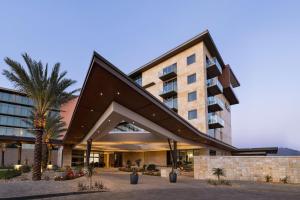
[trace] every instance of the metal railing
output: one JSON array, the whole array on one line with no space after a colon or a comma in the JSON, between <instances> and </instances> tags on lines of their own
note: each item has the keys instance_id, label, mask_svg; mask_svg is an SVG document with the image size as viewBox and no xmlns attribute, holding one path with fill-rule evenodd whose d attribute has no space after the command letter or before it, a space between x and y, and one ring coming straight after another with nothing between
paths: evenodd
<instances>
[{"instance_id":1,"label":"metal railing","mask_svg":"<svg viewBox=\"0 0 300 200\"><path fill-rule=\"evenodd\" d=\"M217 124L217 123L222 125L223 126L225 125L224 120L219 116L215 113L209 113L208 116L208 124Z\"/></svg>"}]
</instances>

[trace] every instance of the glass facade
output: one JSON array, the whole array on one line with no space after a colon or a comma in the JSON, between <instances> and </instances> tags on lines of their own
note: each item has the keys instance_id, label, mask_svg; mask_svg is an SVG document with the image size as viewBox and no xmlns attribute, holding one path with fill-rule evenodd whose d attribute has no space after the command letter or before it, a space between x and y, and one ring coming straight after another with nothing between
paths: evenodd
<instances>
[{"instance_id":1,"label":"glass facade","mask_svg":"<svg viewBox=\"0 0 300 200\"><path fill-rule=\"evenodd\" d=\"M135 83L136 83L141 86L142 86L142 75L139 75L137 76L133 79Z\"/></svg>"},{"instance_id":2,"label":"glass facade","mask_svg":"<svg viewBox=\"0 0 300 200\"><path fill-rule=\"evenodd\" d=\"M29 126L25 121L30 115L33 105L33 101L29 98L23 95L19 94L15 94L8 90L1 90L0 93L0 136L8 136L31 137L35 136L28 130ZM59 114L59 111L51 111L52 114Z\"/></svg>"}]
</instances>

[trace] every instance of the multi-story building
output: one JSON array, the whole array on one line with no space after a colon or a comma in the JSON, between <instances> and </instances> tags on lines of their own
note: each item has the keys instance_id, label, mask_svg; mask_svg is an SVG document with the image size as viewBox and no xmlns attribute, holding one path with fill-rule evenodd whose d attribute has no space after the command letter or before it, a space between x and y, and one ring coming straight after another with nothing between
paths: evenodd
<instances>
[{"instance_id":1,"label":"multi-story building","mask_svg":"<svg viewBox=\"0 0 300 200\"><path fill-rule=\"evenodd\" d=\"M26 94L18 92L18 91L5 88L0 88L0 143L2 143L1 147L1 151L5 151L1 156L1 164L9 165L16 164L21 164L26 163L31 164L33 160L33 144L35 140L35 136L30 132L30 128L29 124L24 121L29 118L33 106L33 102ZM58 110L52 110L52 112L58 112ZM55 157L54 159L56 164ZM53 156L55 156L55 152Z\"/></svg>"},{"instance_id":2,"label":"multi-story building","mask_svg":"<svg viewBox=\"0 0 300 200\"><path fill-rule=\"evenodd\" d=\"M129 74L132 79L172 109L189 122L200 131L226 143L232 144L231 123L231 105L238 104L239 102L233 90L233 87L238 87L239 83L232 71L229 65L225 65L223 60L211 38L207 30L197 36L173 49L153 60Z\"/></svg>"},{"instance_id":3,"label":"multi-story building","mask_svg":"<svg viewBox=\"0 0 300 200\"><path fill-rule=\"evenodd\" d=\"M240 102L232 89L240 85L230 66L225 64L208 31L206 31L193 38L144 65L128 75L126 75L104 58L95 52L81 91L79 97L62 106L60 112L68 127L57 155L57 164L64 166L70 166L83 165L88 158L97 167L119 167L129 162L134 163L137 159L143 164L156 164L162 166L169 166L173 157L182 163L188 163L193 164L193 155L219 155L264 154L275 151L272 149L238 149L232 145L231 120L231 106ZM26 129L26 124L21 121L28 116L33 103L25 95L12 90L1 89L0 98L0 143L34 144L34 138ZM20 163L20 152L18 154L18 163Z\"/></svg>"}]
</instances>

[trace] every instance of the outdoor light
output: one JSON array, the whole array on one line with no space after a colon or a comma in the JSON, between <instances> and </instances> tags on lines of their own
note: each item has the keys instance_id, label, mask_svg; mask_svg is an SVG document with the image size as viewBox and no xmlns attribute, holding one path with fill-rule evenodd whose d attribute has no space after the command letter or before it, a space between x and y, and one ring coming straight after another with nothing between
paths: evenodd
<instances>
[{"instance_id":1,"label":"outdoor light","mask_svg":"<svg viewBox=\"0 0 300 200\"><path fill-rule=\"evenodd\" d=\"M89 111L93 112L95 110L92 109Z\"/></svg>"},{"instance_id":2,"label":"outdoor light","mask_svg":"<svg viewBox=\"0 0 300 200\"><path fill-rule=\"evenodd\" d=\"M103 96L103 93L101 91L100 96Z\"/></svg>"},{"instance_id":3,"label":"outdoor light","mask_svg":"<svg viewBox=\"0 0 300 200\"><path fill-rule=\"evenodd\" d=\"M154 112L152 115L154 118L156 116Z\"/></svg>"},{"instance_id":4,"label":"outdoor light","mask_svg":"<svg viewBox=\"0 0 300 200\"><path fill-rule=\"evenodd\" d=\"M19 169L23 166L21 165L18 164L14 165L14 167L15 170L21 170Z\"/></svg>"},{"instance_id":5,"label":"outdoor light","mask_svg":"<svg viewBox=\"0 0 300 200\"><path fill-rule=\"evenodd\" d=\"M53 165L52 164L48 164L47 167L48 170L52 170L53 169Z\"/></svg>"},{"instance_id":6,"label":"outdoor light","mask_svg":"<svg viewBox=\"0 0 300 200\"><path fill-rule=\"evenodd\" d=\"M111 120L108 120L109 123Z\"/></svg>"},{"instance_id":7,"label":"outdoor light","mask_svg":"<svg viewBox=\"0 0 300 200\"><path fill-rule=\"evenodd\" d=\"M83 126L85 125L81 125L81 128L85 127Z\"/></svg>"},{"instance_id":8,"label":"outdoor light","mask_svg":"<svg viewBox=\"0 0 300 200\"><path fill-rule=\"evenodd\" d=\"M118 90L117 95L120 95L120 92Z\"/></svg>"}]
</instances>

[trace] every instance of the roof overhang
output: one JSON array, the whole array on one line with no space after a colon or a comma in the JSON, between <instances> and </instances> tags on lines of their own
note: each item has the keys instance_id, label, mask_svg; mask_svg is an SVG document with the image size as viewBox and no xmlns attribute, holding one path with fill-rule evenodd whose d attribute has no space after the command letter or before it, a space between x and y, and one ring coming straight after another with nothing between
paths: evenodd
<instances>
[{"instance_id":1,"label":"roof overhang","mask_svg":"<svg viewBox=\"0 0 300 200\"><path fill-rule=\"evenodd\" d=\"M92 60L73 115L67 132L64 138L64 143L76 145L81 143L87 136L101 117L113 102L114 102L139 115L171 133L177 137L204 145L212 146L221 149L231 151L237 150L237 148L222 142L202 133L175 112L170 109L155 97L144 89L135 83L125 74L101 56L95 52L94 53Z\"/></svg>"},{"instance_id":2,"label":"roof overhang","mask_svg":"<svg viewBox=\"0 0 300 200\"><path fill-rule=\"evenodd\" d=\"M130 77L133 77L145 71L162 62L185 50L201 42L204 42L212 57L217 57L218 60L223 69L225 66L224 62L212 38L208 30L205 30L205 31L197 35L189 40L174 48L149 62L130 73L129 74Z\"/></svg>"},{"instance_id":3,"label":"roof overhang","mask_svg":"<svg viewBox=\"0 0 300 200\"><path fill-rule=\"evenodd\" d=\"M232 152L232 155L237 156L264 156L270 154L276 154L278 151L278 147L263 147L261 148L241 148L236 151Z\"/></svg>"}]
</instances>

